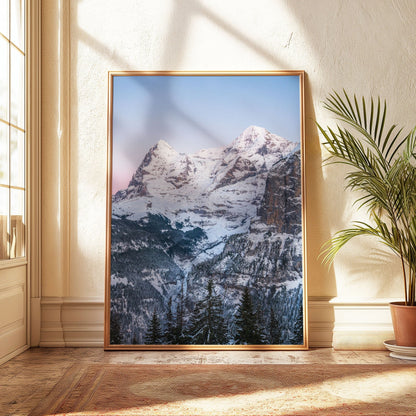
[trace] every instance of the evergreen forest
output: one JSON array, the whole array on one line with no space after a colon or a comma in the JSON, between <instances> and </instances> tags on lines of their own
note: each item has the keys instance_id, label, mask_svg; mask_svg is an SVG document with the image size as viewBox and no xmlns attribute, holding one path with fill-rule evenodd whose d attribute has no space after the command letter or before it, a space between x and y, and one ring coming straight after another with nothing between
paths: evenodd
<instances>
[{"instance_id":1,"label":"evergreen forest","mask_svg":"<svg viewBox=\"0 0 416 416\"><path fill-rule=\"evenodd\" d=\"M205 296L194 304L189 314L190 309L183 291L174 305L170 297L166 310L162 311L154 309L145 332L144 344L153 345L161 344L172 345L190 344L191 345L281 345L285 344L298 345L303 345L303 328L302 287L288 290L284 287L278 294L273 307L267 312L261 304L256 304L255 299L260 298L255 290L247 286L245 287L233 316L225 319L224 307L221 297L215 293L213 281L209 280L206 287ZM134 334L123 334L121 330L120 318L117 313L111 313L110 340L111 344L140 344Z\"/></svg>"}]
</instances>

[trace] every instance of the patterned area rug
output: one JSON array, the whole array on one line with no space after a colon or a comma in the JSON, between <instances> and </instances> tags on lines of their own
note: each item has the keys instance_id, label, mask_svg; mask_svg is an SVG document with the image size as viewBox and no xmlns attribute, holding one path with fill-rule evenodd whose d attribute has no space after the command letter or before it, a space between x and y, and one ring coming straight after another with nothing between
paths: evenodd
<instances>
[{"instance_id":1,"label":"patterned area rug","mask_svg":"<svg viewBox=\"0 0 416 416\"><path fill-rule=\"evenodd\" d=\"M76 365L71 367L45 400L31 412L31 416L46 415L276 415L390 415L416 415L416 365L214 365Z\"/></svg>"}]
</instances>

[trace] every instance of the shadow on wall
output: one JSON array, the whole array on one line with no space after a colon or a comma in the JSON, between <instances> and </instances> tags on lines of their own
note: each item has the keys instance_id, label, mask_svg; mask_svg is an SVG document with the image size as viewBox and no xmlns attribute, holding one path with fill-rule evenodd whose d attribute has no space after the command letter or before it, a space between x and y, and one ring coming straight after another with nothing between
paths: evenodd
<instances>
[{"instance_id":1,"label":"shadow on wall","mask_svg":"<svg viewBox=\"0 0 416 416\"><path fill-rule=\"evenodd\" d=\"M318 255L322 242L329 238L331 224L322 213L326 200L321 164L321 153L319 137L315 122L315 115L312 88L309 76L305 77L305 165L307 205L306 210L308 220L306 230L306 241L309 290L310 295L320 296L323 286L326 295L336 296L336 289L334 272L321 265ZM296 64L279 56L279 48L272 52L234 25L225 20L212 8L198 0L186 2L186 7L181 0L175 0L171 3L170 20L163 55L158 65L165 70L183 69L182 64L191 34L191 26L194 19L201 16L214 26L252 51L266 62L267 68L279 70L292 69ZM74 110L71 114L71 152L73 156L71 163L78 182L70 185L71 200L76 209L71 209L71 240L79 243L82 238L82 227L78 225L80 220L79 213L83 203L82 194L86 192L97 193L97 188L86 189L87 185L82 183L82 167L80 163L83 154L79 140L79 114ZM142 69L139 62L134 66L119 53L78 26L73 31L71 27L71 66L76 67L78 56L78 45L82 43L102 57L117 63L118 67L130 71ZM289 2L283 7L297 19L297 14L311 13L310 4ZM205 129L177 108L172 100L168 110L195 128L202 130ZM71 2L71 26L78 25L78 9L83 0ZM70 86L72 97L78 97L80 90L77 77L72 77ZM72 249L74 258L90 257L79 245ZM148 107L149 120L157 103L150 100ZM133 16L130 10L126 11L126 17L140 21L141 16ZM311 46L312 54L316 45L311 43L316 36L305 39ZM337 201L337 213L343 208L344 201ZM226 70L220 60L218 64L218 70ZM300 33L307 31L307 27L297 28ZM287 47L292 39L292 34L287 45L282 45L280 51ZM215 50L206 52L215 58ZM170 88L168 79L166 79L166 91ZM206 135L215 136L212 132L204 131ZM304 22L304 15L298 20ZM96 251L90 255L97 257ZM163 115L160 123L164 124ZM103 254L105 249L101 247Z\"/></svg>"},{"instance_id":2,"label":"shadow on wall","mask_svg":"<svg viewBox=\"0 0 416 416\"><path fill-rule=\"evenodd\" d=\"M414 67L416 59L413 49L415 32L403 34L402 28L412 27L412 20L416 12L416 3L411 0L380 2L376 0L347 2L319 0L311 8L308 0L294 1L289 0L284 3L297 21L312 56L320 59L311 75L313 79L314 94L307 94L306 100L313 96L323 98L334 90L340 91L344 88L351 94L386 97L389 105L389 116L396 122L405 125L409 119L414 119L414 109L403 100L403 87L412 96L415 89L414 77L405 69ZM333 291L342 297L390 297L401 293L400 265L395 255L377 244L375 238L365 238L354 240L341 250L328 276L327 268L319 265L316 259L320 245L338 230L349 226L353 220L367 218L366 213L357 211L352 202L356 195L344 191L346 170L339 166L319 167L318 158L308 154L307 181L312 199L318 190L318 202L310 203L308 216L309 246L312 252L307 255L313 272L323 271L322 283L328 284L328 277ZM320 125L333 124L333 120L328 121L329 114L322 110L322 104L315 102ZM318 152L319 142L315 129L307 123L307 137L311 132L315 138L309 149ZM314 110L312 101L307 107L307 113ZM399 77L398 81L397 68L404 68ZM309 273L310 280L317 278Z\"/></svg>"}]
</instances>

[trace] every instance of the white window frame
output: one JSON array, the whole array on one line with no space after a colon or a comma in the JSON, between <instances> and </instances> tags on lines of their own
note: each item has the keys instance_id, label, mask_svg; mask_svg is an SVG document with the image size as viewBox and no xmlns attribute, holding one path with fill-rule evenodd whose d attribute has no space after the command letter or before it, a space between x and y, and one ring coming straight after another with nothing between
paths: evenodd
<instances>
[{"instance_id":1,"label":"white window frame","mask_svg":"<svg viewBox=\"0 0 416 416\"><path fill-rule=\"evenodd\" d=\"M11 12L10 8L11 0L9 0L9 32L7 35L1 34L0 35L8 44L9 48L9 87L8 120L0 119L0 123L7 125L9 130L9 148L10 150L11 133L12 129L17 130L24 133L24 187L12 186L10 177L11 167L11 158L10 151L8 156L9 172L8 184L0 184L1 187L9 189L9 199L8 222L7 228L9 233L11 233L12 212L11 211L10 191L13 189L24 190L24 212L23 216L24 220L23 246L24 254L18 257L0 259L0 270L6 268L15 267L27 264L28 240L28 148L28 38L28 4L31 1L24 0L23 43L23 49L14 43L11 37L11 21L10 16ZM11 95L10 91L11 85L10 79L11 69L11 48L23 54L24 58L24 118L23 127L14 124L11 119ZM10 241L7 246L8 255L10 256Z\"/></svg>"}]
</instances>

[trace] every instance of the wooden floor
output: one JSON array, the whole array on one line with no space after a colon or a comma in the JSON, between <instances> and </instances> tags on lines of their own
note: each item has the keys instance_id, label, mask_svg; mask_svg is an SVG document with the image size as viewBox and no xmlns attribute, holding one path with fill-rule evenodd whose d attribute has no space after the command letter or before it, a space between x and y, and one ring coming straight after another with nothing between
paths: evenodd
<instances>
[{"instance_id":1,"label":"wooden floor","mask_svg":"<svg viewBox=\"0 0 416 416\"><path fill-rule=\"evenodd\" d=\"M6 363L0 366L0 415L26 415L43 400L64 375L66 370L75 363L92 363L151 364L299 364L377 364L381 365L394 364L398 366L412 362L390 358L387 351L334 351L330 349L312 349L308 351L171 351L162 352L154 351L104 351L98 348L35 348L27 351Z\"/></svg>"}]
</instances>

